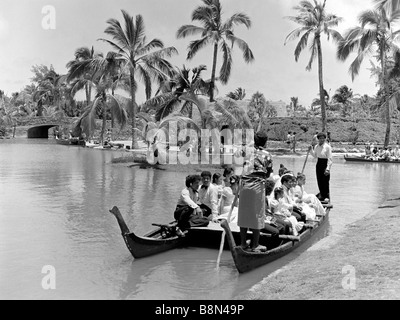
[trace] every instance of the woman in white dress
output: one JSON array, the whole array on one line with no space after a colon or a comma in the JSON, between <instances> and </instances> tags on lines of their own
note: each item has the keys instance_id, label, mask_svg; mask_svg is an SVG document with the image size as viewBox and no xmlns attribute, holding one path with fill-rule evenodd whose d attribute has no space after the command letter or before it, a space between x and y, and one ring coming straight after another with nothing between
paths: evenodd
<instances>
[{"instance_id":1,"label":"woman in white dress","mask_svg":"<svg viewBox=\"0 0 400 320\"><path fill-rule=\"evenodd\" d=\"M217 219L228 219L228 216L231 210L232 204L238 191L240 177L234 175L229 178L229 185L226 184L223 189L220 204L219 210L220 214ZM230 223L237 223L238 213L238 201L235 202L230 218Z\"/></svg>"},{"instance_id":2,"label":"woman in white dress","mask_svg":"<svg viewBox=\"0 0 400 320\"><path fill-rule=\"evenodd\" d=\"M297 178L297 185L294 189L294 195L299 203L302 204L302 207L307 205L312 208L315 212L313 220L314 218L315 220L315 215L319 215L321 216L325 215L325 210L323 206L317 196L313 194L309 194L304 190L304 186L306 182L306 177L303 173L298 173Z\"/></svg>"}]
</instances>

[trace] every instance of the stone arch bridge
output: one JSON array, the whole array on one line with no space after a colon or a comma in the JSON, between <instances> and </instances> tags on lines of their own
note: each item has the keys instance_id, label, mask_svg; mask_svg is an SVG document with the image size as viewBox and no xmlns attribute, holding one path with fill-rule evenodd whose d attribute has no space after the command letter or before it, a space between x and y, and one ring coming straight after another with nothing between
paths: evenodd
<instances>
[{"instance_id":1,"label":"stone arch bridge","mask_svg":"<svg viewBox=\"0 0 400 320\"><path fill-rule=\"evenodd\" d=\"M26 129L28 139L29 138L48 138L49 132L48 132L50 128L60 126L71 126L73 122L77 121L77 118L69 118L65 117L60 119L55 119L52 117L33 117L35 118L28 119L22 123L20 123L20 126L24 126Z\"/></svg>"}]
</instances>

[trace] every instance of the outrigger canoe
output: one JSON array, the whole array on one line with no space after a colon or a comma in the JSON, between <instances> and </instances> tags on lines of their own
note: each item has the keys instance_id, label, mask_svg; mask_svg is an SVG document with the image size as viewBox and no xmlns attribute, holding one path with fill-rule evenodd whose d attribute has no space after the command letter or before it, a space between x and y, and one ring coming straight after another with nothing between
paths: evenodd
<instances>
[{"instance_id":1,"label":"outrigger canoe","mask_svg":"<svg viewBox=\"0 0 400 320\"><path fill-rule=\"evenodd\" d=\"M376 162L383 163L396 163L400 164L400 160L391 160L377 159L375 160L366 158L363 156L350 156L346 154L345 156L344 154L344 158L346 161L355 162L363 162L378 163Z\"/></svg>"},{"instance_id":2,"label":"outrigger canoe","mask_svg":"<svg viewBox=\"0 0 400 320\"><path fill-rule=\"evenodd\" d=\"M233 223L228 224L226 220L222 220L222 226L218 223L211 222L207 227L195 227L185 231L183 236L176 235L176 223L172 222L166 225L153 224L156 228L143 236L139 236L130 231L123 218L118 207L114 206L110 211L116 218L120 228L122 236L129 251L135 259L150 256L180 247L195 247L219 249L223 230L226 229L226 236L228 240L224 242L224 249L231 250L234 259L239 272L244 272L271 261L284 255L313 235L315 230L319 228L328 217L330 205L327 205L326 215L320 218L319 222L315 222L311 224L307 224L299 236L285 235L281 235L273 237L269 234L261 233L259 242L268 248L267 253L249 253L241 249L236 247L236 243L240 243L240 231L238 226ZM248 239L251 239L252 233L248 232ZM236 252L237 250L242 251L240 257Z\"/></svg>"},{"instance_id":3,"label":"outrigger canoe","mask_svg":"<svg viewBox=\"0 0 400 320\"><path fill-rule=\"evenodd\" d=\"M287 239L283 239L279 245L275 246L271 244L271 243L260 237L260 244L267 246L267 252L253 252L245 250L239 245L237 245L237 241L233 236L229 224L224 219L221 223L222 228L226 231L226 238L236 267L240 274L269 263L287 254L303 244L315 234L327 220L329 215L330 210L333 206L325 204L326 212L324 216L319 216L317 221L316 221L311 224L307 224L300 233L298 237L291 237Z\"/></svg>"}]
</instances>

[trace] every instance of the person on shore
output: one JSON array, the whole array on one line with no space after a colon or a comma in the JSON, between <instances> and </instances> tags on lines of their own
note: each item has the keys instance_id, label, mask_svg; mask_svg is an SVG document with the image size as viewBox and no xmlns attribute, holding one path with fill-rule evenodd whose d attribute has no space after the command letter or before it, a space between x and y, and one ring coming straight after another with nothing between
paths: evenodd
<instances>
[{"instance_id":1,"label":"person on shore","mask_svg":"<svg viewBox=\"0 0 400 320\"><path fill-rule=\"evenodd\" d=\"M218 189L212 185L211 180L212 176L211 172L207 171L203 171L201 174L202 184L200 188L198 193L199 199L199 203L200 207L203 211L203 216L206 217L211 221L217 222L218 214Z\"/></svg>"},{"instance_id":2,"label":"person on shore","mask_svg":"<svg viewBox=\"0 0 400 320\"><path fill-rule=\"evenodd\" d=\"M286 142L289 146L290 148L292 141L292 133L290 130L287 135L287 140Z\"/></svg>"},{"instance_id":3,"label":"person on shore","mask_svg":"<svg viewBox=\"0 0 400 320\"><path fill-rule=\"evenodd\" d=\"M397 146L393 149L393 156L395 159L396 160L400 159L400 150L399 145L395 145Z\"/></svg>"},{"instance_id":4,"label":"person on shore","mask_svg":"<svg viewBox=\"0 0 400 320\"><path fill-rule=\"evenodd\" d=\"M319 132L317 131L316 131L313 137L312 141L312 145L314 146L318 144L318 136Z\"/></svg>"},{"instance_id":5,"label":"person on shore","mask_svg":"<svg viewBox=\"0 0 400 320\"><path fill-rule=\"evenodd\" d=\"M369 142L368 141L365 145L365 158L370 158L372 152L371 150L371 146Z\"/></svg>"},{"instance_id":6,"label":"person on shore","mask_svg":"<svg viewBox=\"0 0 400 320\"><path fill-rule=\"evenodd\" d=\"M199 226L207 226L209 222L208 218L203 217L203 211L197 203L198 201L198 191L200 183L202 179L200 175L190 175L186 177L185 185L187 186L181 192L180 196L178 200L176 208L174 212L174 218L177 222L177 225L180 230L183 231L192 227ZM177 234L181 234L178 230Z\"/></svg>"},{"instance_id":7,"label":"person on shore","mask_svg":"<svg viewBox=\"0 0 400 320\"><path fill-rule=\"evenodd\" d=\"M297 143L296 138L296 134L298 133L294 132L293 131L292 140L292 145L293 153L296 153L296 141Z\"/></svg>"},{"instance_id":8,"label":"person on shore","mask_svg":"<svg viewBox=\"0 0 400 320\"><path fill-rule=\"evenodd\" d=\"M319 192L318 198L322 201L329 202L330 200L330 185L329 187L330 179L330 172L332 164L332 148L326 141L326 134L322 133L317 134L318 143L315 147L311 146L309 148L310 153L313 157L318 159L316 166L316 173Z\"/></svg>"}]
</instances>

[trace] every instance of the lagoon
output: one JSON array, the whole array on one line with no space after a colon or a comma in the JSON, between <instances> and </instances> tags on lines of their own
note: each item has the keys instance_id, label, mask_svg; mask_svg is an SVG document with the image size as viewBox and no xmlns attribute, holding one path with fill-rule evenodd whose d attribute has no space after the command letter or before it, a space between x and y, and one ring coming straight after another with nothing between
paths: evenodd
<instances>
[{"instance_id":1,"label":"lagoon","mask_svg":"<svg viewBox=\"0 0 400 320\"><path fill-rule=\"evenodd\" d=\"M119 207L130 229L140 234L146 233L154 222L166 223L172 220L177 197L184 186L184 179L188 172L150 169L130 168L125 164L112 164L110 160L123 156L126 151L105 151L79 147L57 145L53 139L17 139L0 141L0 299L141 299L202 300L231 299L260 282L271 273L281 268L306 250L328 250L348 225L367 216L385 199L398 197L400 193L399 175L400 168L397 164L375 163L346 163L342 157L335 157L332 169L331 189L333 208L326 229L319 238L279 260L245 274L238 274L228 250L222 255L220 269L215 269L218 252L208 249L190 248L178 249L147 258L134 260L125 246L115 219L108 211L115 205ZM281 163L296 172L301 171L306 157L273 157L275 172ZM316 193L315 161L309 157L305 171L307 178L306 192ZM47 265L54 267L56 289L44 289L42 285Z\"/></svg>"}]
</instances>

